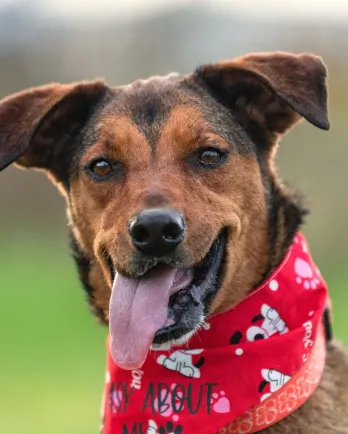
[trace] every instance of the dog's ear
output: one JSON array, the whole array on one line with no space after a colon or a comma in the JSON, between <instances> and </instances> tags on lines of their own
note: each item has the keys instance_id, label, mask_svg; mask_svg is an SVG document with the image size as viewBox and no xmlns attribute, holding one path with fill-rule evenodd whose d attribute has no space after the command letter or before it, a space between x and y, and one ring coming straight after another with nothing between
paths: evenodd
<instances>
[{"instance_id":1,"label":"dog's ear","mask_svg":"<svg viewBox=\"0 0 348 434\"><path fill-rule=\"evenodd\" d=\"M269 381L263 380L259 385L258 389L259 393L262 393L265 387L267 386L268 382Z\"/></svg>"},{"instance_id":2,"label":"dog's ear","mask_svg":"<svg viewBox=\"0 0 348 434\"><path fill-rule=\"evenodd\" d=\"M257 322L261 320L264 320L264 316L262 314L258 314L260 315L255 316L252 320L251 322L253 323Z\"/></svg>"},{"instance_id":3,"label":"dog's ear","mask_svg":"<svg viewBox=\"0 0 348 434\"><path fill-rule=\"evenodd\" d=\"M108 91L108 87L101 81L97 81L68 84L70 85L52 84L27 90L10 96L0 101L0 171L14 162L23 167L30 167L48 170L58 182L64 182L67 175L67 167L73 146L72 142L85 123L96 104Z\"/></svg>"},{"instance_id":4,"label":"dog's ear","mask_svg":"<svg viewBox=\"0 0 348 434\"><path fill-rule=\"evenodd\" d=\"M236 59L215 64L204 65L197 69L194 76L221 103L234 115L243 128L247 130L258 130L262 129L272 133L283 133L302 117L314 125L322 129L328 130L330 126L328 117L327 106L326 68L321 59L315 55L309 54L294 55L294 54L278 52L279 53L261 53L244 56Z\"/></svg>"},{"instance_id":5,"label":"dog's ear","mask_svg":"<svg viewBox=\"0 0 348 434\"><path fill-rule=\"evenodd\" d=\"M230 344L232 345L240 343L240 342L242 338L242 333L239 331L238 331L234 333L230 339Z\"/></svg>"}]
</instances>

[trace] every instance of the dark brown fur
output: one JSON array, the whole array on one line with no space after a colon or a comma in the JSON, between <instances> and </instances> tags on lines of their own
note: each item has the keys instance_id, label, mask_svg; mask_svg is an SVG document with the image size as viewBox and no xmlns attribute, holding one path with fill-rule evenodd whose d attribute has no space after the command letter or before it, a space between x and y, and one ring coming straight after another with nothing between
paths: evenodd
<instances>
[{"instance_id":1,"label":"dark brown fur","mask_svg":"<svg viewBox=\"0 0 348 434\"><path fill-rule=\"evenodd\" d=\"M157 77L128 86L110 88L102 82L63 85L55 84L22 92L0 102L0 170L14 162L23 167L45 169L66 197L70 224L73 254L92 309L102 322L107 324L112 275L110 271L111 262L120 272L131 275L145 272L154 263L139 256L132 245L127 231L128 223L133 215L144 208L166 206L174 207L186 216L187 235L172 257L165 258L165 262L181 267L188 267L198 263L205 255L222 229L228 229L224 279L216 296L209 306L210 312L221 312L232 306L269 275L282 259L302 221L305 212L294 195L288 192L276 175L274 160L279 138L303 117L319 128L328 129L326 82L326 70L320 58L309 54L263 53L198 68L193 75ZM348 433L348 357L338 343L327 342L328 357L323 380L312 398L301 408L283 421L264 431L271 433ZM92 158L105 156L119 162L117 176L101 184L87 175L84 167ZM226 163L213 170L204 170L196 165L193 156L197 149L212 145L230 152Z\"/></svg>"}]
</instances>

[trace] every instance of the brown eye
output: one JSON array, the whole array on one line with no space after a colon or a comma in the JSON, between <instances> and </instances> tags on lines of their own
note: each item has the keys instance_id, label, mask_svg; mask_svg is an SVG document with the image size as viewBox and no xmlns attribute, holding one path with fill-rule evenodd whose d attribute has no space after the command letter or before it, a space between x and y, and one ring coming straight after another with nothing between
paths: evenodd
<instances>
[{"instance_id":1,"label":"brown eye","mask_svg":"<svg viewBox=\"0 0 348 434\"><path fill-rule=\"evenodd\" d=\"M99 159L94 161L87 167L88 171L92 173L94 177L98 179L98 180L102 180L106 179L115 171L114 167L110 162L105 159Z\"/></svg>"},{"instance_id":2,"label":"brown eye","mask_svg":"<svg viewBox=\"0 0 348 434\"><path fill-rule=\"evenodd\" d=\"M201 151L198 156L198 162L204 167L211 167L211 168L215 167L219 165L219 163L222 163L225 155L227 155L225 153L219 150L213 149L208 149Z\"/></svg>"}]
</instances>

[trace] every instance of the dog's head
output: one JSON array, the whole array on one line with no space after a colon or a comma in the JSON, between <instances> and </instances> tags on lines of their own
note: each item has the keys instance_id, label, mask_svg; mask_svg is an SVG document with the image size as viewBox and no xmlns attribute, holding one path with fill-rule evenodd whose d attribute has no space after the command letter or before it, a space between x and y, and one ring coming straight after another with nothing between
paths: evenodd
<instances>
[{"instance_id":1,"label":"dog's head","mask_svg":"<svg viewBox=\"0 0 348 434\"><path fill-rule=\"evenodd\" d=\"M65 85L55 84L28 90L9 97L0 102L0 170L14 162L20 166L46 170L66 197L75 257L92 306L105 323L110 321L113 353L123 366L133 367L139 365L151 344L183 339L198 329L209 313L221 311L234 304L263 279L281 260L301 222L303 211L277 180L274 168L274 156L279 138L302 117L319 128L328 129L326 78L326 70L320 58L309 54L266 53L245 56L231 61L202 66L189 76L172 75L157 77L112 89L100 81Z\"/></svg>"}]
</instances>

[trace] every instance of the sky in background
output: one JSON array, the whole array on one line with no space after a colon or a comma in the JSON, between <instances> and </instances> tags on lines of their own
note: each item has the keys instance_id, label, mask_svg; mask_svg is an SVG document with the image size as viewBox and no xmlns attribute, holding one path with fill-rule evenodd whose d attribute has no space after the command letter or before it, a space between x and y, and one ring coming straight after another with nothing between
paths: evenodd
<instances>
[{"instance_id":1,"label":"sky in background","mask_svg":"<svg viewBox=\"0 0 348 434\"><path fill-rule=\"evenodd\" d=\"M151 13L155 9L171 8L180 4L189 4L200 3L202 0L0 0L0 9L15 4L23 4L23 7L31 7L38 8L43 12L74 19L83 18L83 19L90 18L102 17L112 13L124 14L133 16L139 13ZM274 17L280 19L291 19L295 18L302 19L319 20L325 18L326 20L343 21L348 24L348 0L241 0L207 0L206 3L210 3L213 7L219 7L223 6L251 16L262 18L269 18Z\"/></svg>"}]
</instances>

